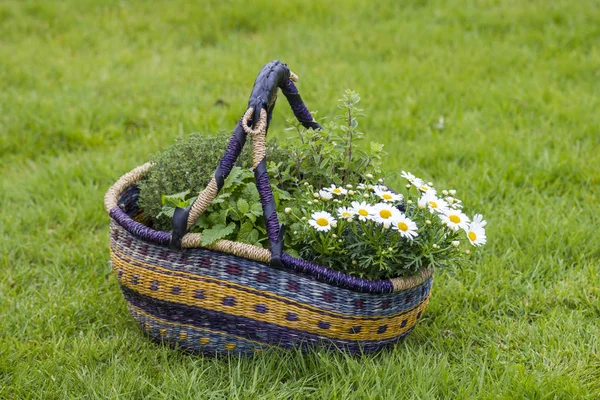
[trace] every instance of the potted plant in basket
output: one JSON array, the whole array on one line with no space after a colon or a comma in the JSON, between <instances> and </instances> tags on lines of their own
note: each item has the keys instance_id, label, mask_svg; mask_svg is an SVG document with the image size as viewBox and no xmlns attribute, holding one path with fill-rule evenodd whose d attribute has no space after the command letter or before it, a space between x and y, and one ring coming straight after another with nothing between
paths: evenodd
<instances>
[{"instance_id":1,"label":"potted plant in basket","mask_svg":"<svg viewBox=\"0 0 600 400\"><path fill-rule=\"evenodd\" d=\"M352 351L375 351L402 338L413 328L428 303L434 269L468 262L470 250L463 247L485 244L485 222L479 213L469 219L454 190L436 190L433 184L402 170L406 185L401 191L387 187L382 162L385 156L383 145L371 141L367 152L357 145L364 135L358 130L359 95L348 90L338 104L343 114L321 127L307 110L293 82L295 77L282 62L271 62L260 72L247 109L219 162L213 157L224 144L223 136L193 136L165 151L152 162L122 177L107 194L105 204L111 216L111 258L132 315L152 337L207 354L230 352L247 354L271 347L307 347L324 343ZM296 134L281 144L265 141L276 88L283 90L299 122L289 124ZM246 137L252 135L252 151L241 153ZM214 176L207 173L212 163L218 164Z\"/></svg>"}]
</instances>

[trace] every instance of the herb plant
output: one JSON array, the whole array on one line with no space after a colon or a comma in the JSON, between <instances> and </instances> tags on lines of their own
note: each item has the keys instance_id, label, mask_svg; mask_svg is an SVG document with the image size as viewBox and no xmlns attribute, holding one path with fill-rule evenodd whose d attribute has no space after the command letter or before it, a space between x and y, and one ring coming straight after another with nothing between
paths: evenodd
<instances>
[{"instance_id":1,"label":"herb plant","mask_svg":"<svg viewBox=\"0 0 600 400\"><path fill-rule=\"evenodd\" d=\"M154 156L154 164L146 178L139 183L140 191L138 203L143 211L144 220L158 230L168 231L172 230L171 217L163 211L163 205L170 199L172 203L184 201L197 194L204 189L212 177L220 159L224 152L231 134L225 130L213 135L195 133L184 139L178 139L173 145ZM289 159L289 153L274 141L269 141L267 150L270 160L274 162L273 172L279 183L283 183L287 180L281 174L276 166ZM251 146L245 146L239 161L240 167L247 170L251 170ZM184 197L181 193L187 193Z\"/></svg>"},{"instance_id":2,"label":"herb plant","mask_svg":"<svg viewBox=\"0 0 600 400\"><path fill-rule=\"evenodd\" d=\"M381 144L374 142L370 142L369 153L358 146L364 138L364 134L358 130L358 123L357 116L361 115L362 110L357 107L360 100L359 95L351 90L347 90L338 102L338 107L343 110L342 114L323 126L322 130L304 129L296 120L288 120L289 130L295 130L298 135L288 138L284 146L290 154L287 173L299 183L307 182L315 187L321 187L331 184L344 185L350 182L360 182L366 174L382 175L381 161L385 153Z\"/></svg>"}]
</instances>

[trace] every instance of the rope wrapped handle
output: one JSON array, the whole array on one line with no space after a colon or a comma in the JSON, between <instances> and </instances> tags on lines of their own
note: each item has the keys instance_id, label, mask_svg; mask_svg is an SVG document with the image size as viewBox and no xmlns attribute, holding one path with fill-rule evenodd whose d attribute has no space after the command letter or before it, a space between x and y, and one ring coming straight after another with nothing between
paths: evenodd
<instances>
[{"instance_id":1,"label":"rope wrapped handle","mask_svg":"<svg viewBox=\"0 0 600 400\"><path fill-rule=\"evenodd\" d=\"M271 264L275 266L281 265L281 256L283 249L283 226L279 225L274 198L271 188L266 166L266 137L276 100L278 88L284 94L295 116L304 127L312 129L323 129L314 119L304 103L294 83L299 78L291 72L285 63L275 60L265 65L258 74L248 103L248 108L234 130L224 155L221 159L213 177L204 190L199 195L192 205L186 208L176 208L172 221L173 227L172 237L169 246L174 249L181 249L181 243L183 238L194 223L207 209L218 194L241 153L248 134L252 136L253 158L253 167L257 188L260 196L267 232L271 254Z\"/></svg>"}]
</instances>

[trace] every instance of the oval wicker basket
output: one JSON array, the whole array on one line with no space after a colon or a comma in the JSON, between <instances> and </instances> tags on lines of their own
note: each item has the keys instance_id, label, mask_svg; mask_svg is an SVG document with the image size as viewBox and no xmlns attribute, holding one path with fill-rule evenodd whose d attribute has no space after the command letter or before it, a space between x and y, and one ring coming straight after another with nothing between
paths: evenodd
<instances>
[{"instance_id":1,"label":"oval wicker basket","mask_svg":"<svg viewBox=\"0 0 600 400\"><path fill-rule=\"evenodd\" d=\"M432 269L425 269L410 277L372 281L354 277L293 257L282 251L282 228L278 222L265 165L265 139L278 87L286 97L295 115L304 126L316 129L320 128L306 108L294 84L296 78L283 62L273 61L262 69L255 83L247 112L237 126L212 180L191 207L176 210L173 232L156 231L138 221L140 211L137 205L139 190L136 184L152 166L149 162L122 176L105 194L105 207L111 218L110 231L110 250L112 265L132 316L150 337L190 351L211 355L229 353L249 355L270 348L307 348L317 345L326 345L354 353L376 351L405 337L414 327L427 306L432 284ZM252 136L255 175L264 213L270 245L269 250L247 244L221 240L208 247L201 247L201 234L187 233L188 229L205 210L218 192L240 153L248 134Z\"/></svg>"}]
</instances>

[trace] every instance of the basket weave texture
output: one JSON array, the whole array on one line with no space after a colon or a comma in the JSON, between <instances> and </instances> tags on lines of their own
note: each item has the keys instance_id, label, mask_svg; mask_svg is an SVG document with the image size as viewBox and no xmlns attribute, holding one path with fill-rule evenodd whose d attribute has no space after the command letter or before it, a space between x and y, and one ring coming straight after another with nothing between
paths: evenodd
<instances>
[{"instance_id":1,"label":"basket weave texture","mask_svg":"<svg viewBox=\"0 0 600 400\"><path fill-rule=\"evenodd\" d=\"M271 251L253 246L222 240L207 248L201 247L199 234L188 234L183 237L181 250L171 248L172 233L156 231L136 220L140 212L137 205L139 190L136 184L151 166L147 164L123 176L108 192L105 198L105 206L111 218L110 231L110 250L112 266L132 316L151 338L194 352L210 355L230 353L248 355L270 348L309 348L317 345L333 347L354 353L377 351L404 338L415 326L428 304L433 278L431 269L423 269L415 276L390 280L371 281L350 276L282 253L280 265L270 263ZM307 112L305 105L290 102L295 114L305 116ZM285 86L295 90L292 81L285 80ZM301 102L298 94L295 100Z\"/></svg>"}]
</instances>

